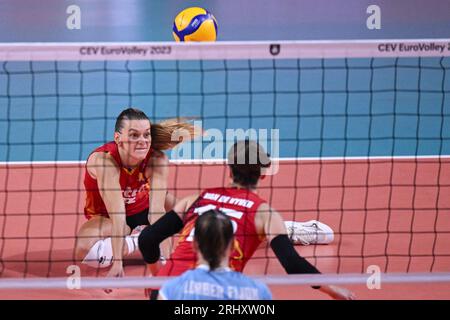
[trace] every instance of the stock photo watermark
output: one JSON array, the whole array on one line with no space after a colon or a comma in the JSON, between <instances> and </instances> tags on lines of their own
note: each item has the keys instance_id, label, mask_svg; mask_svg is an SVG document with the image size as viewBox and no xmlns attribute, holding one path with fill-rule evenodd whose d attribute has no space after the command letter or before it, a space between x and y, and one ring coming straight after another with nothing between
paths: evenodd
<instances>
[{"instance_id":1,"label":"stock photo watermark","mask_svg":"<svg viewBox=\"0 0 450 320\"><path fill-rule=\"evenodd\" d=\"M69 15L66 20L66 25L67 29L72 30L80 30L81 28L81 8L77 5L71 5L67 7L66 12Z\"/></svg>"},{"instance_id":2,"label":"stock photo watermark","mask_svg":"<svg viewBox=\"0 0 450 320\"><path fill-rule=\"evenodd\" d=\"M380 30L381 28L381 8L377 5L371 5L367 8L366 13L371 15L366 19L366 25L369 30Z\"/></svg>"},{"instance_id":3,"label":"stock photo watermark","mask_svg":"<svg viewBox=\"0 0 450 320\"><path fill-rule=\"evenodd\" d=\"M371 290L377 289L377 290L381 289L381 268L377 265L369 265L367 269L367 274L371 274L368 278L366 284L368 289Z\"/></svg>"},{"instance_id":4,"label":"stock photo watermark","mask_svg":"<svg viewBox=\"0 0 450 320\"><path fill-rule=\"evenodd\" d=\"M66 286L69 290L80 289L81 289L81 271L79 266L73 265L71 265L66 268L66 274L70 274L69 275L66 280Z\"/></svg>"},{"instance_id":5,"label":"stock photo watermark","mask_svg":"<svg viewBox=\"0 0 450 320\"><path fill-rule=\"evenodd\" d=\"M71 4L66 9L66 13L68 16L66 19L66 28L69 30L81 30L81 9L79 5ZM372 4L367 7L366 12L369 15L366 20L366 25L367 29L372 30L381 30L381 10L380 6ZM273 52L271 47L271 52L275 55L279 53L279 46L274 48L277 50Z\"/></svg>"}]
</instances>

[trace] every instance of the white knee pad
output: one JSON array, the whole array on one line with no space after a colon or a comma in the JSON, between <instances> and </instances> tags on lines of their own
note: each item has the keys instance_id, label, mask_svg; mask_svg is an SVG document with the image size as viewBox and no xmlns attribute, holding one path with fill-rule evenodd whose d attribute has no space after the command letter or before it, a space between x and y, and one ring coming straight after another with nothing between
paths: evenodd
<instances>
[{"instance_id":1,"label":"white knee pad","mask_svg":"<svg viewBox=\"0 0 450 320\"><path fill-rule=\"evenodd\" d=\"M112 264L114 259L112 249L111 238L106 238L108 239L99 240L93 245L82 262L82 263L95 268L104 268L108 267Z\"/></svg>"}]
</instances>

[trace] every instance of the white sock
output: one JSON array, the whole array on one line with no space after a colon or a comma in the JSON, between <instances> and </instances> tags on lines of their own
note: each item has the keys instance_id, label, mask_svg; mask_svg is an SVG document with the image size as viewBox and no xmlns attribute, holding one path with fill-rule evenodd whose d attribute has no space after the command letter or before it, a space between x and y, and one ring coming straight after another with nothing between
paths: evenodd
<instances>
[{"instance_id":1,"label":"white sock","mask_svg":"<svg viewBox=\"0 0 450 320\"><path fill-rule=\"evenodd\" d=\"M97 241L91 248L82 262L82 263L90 266L96 268L104 268L108 267L113 263L114 259L112 248L111 238L105 238ZM125 237L125 242L127 245L128 250L128 254L130 254L137 250L138 246L138 239L139 233Z\"/></svg>"},{"instance_id":2,"label":"white sock","mask_svg":"<svg viewBox=\"0 0 450 320\"><path fill-rule=\"evenodd\" d=\"M130 254L137 250L138 248L138 238L140 233L135 233L137 234L128 235L130 236L125 237L125 241L127 245L128 249L128 254Z\"/></svg>"}]
</instances>

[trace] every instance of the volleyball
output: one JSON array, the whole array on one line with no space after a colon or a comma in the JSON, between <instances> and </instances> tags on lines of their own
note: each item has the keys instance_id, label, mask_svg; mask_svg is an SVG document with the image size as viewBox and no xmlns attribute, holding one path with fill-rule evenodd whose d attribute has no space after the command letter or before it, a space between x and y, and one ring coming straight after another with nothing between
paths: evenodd
<instances>
[{"instance_id":1,"label":"volleyball","mask_svg":"<svg viewBox=\"0 0 450 320\"><path fill-rule=\"evenodd\" d=\"M190 42L216 41L217 35L217 21L213 15L205 9L198 7L190 7L180 12L175 18L173 26L173 36L176 41Z\"/></svg>"}]
</instances>

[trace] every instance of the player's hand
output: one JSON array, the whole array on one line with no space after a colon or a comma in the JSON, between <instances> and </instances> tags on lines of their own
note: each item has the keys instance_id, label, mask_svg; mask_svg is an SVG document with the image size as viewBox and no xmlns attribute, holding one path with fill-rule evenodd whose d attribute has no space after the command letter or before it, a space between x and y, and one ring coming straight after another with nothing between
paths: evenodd
<instances>
[{"instance_id":1,"label":"player's hand","mask_svg":"<svg viewBox=\"0 0 450 320\"><path fill-rule=\"evenodd\" d=\"M351 291L345 288L329 285L331 286L325 286L321 287L322 291L329 295L331 297L336 300L355 300L356 298L355 294Z\"/></svg>"},{"instance_id":2,"label":"player's hand","mask_svg":"<svg viewBox=\"0 0 450 320\"><path fill-rule=\"evenodd\" d=\"M106 277L122 277L125 275L124 272L123 266L121 262L117 262L119 263L114 263L111 267ZM109 294L110 293L112 292L112 289L104 289L105 293Z\"/></svg>"}]
</instances>

